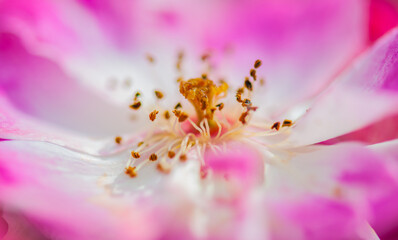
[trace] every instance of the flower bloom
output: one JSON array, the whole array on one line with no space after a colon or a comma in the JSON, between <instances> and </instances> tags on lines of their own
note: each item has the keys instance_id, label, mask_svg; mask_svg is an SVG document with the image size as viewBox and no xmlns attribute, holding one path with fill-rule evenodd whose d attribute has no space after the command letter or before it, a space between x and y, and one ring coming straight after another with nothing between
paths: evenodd
<instances>
[{"instance_id":1,"label":"flower bloom","mask_svg":"<svg viewBox=\"0 0 398 240\"><path fill-rule=\"evenodd\" d=\"M398 210L395 203L398 197L397 160L397 75L398 29L393 29L367 49L367 3L358 0L276 1L215 1L202 3L188 2L165 4L148 1L77 1L15 0L0 3L0 200L0 235L8 239L320 239L377 239L377 235L390 236L397 226Z\"/></svg>"}]
</instances>

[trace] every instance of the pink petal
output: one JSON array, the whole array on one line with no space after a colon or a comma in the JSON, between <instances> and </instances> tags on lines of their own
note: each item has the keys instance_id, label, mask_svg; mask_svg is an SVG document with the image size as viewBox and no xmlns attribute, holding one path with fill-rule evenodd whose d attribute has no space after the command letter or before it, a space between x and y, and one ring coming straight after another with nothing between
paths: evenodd
<instances>
[{"instance_id":1,"label":"pink petal","mask_svg":"<svg viewBox=\"0 0 398 240\"><path fill-rule=\"evenodd\" d=\"M291 143L299 145L315 143L319 142L358 130L373 123L392 116L398 113L398 109L396 105L398 98L397 89L397 73L396 69L398 48L398 30L396 29L379 41L355 64L334 83L318 97L314 99L314 103L309 110L302 118L298 120L291 137Z\"/></svg>"},{"instance_id":2,"label":"pink petal","mask_svg":"<svg viewBox=\"0 0 398 240\"><path fill-rule=\"evenodd\" d=\"M68 146L80 137L88 142L88 138L95 138L99 140L103 138L113 139L120 134L130 133L138 127L137 122L130 120L131 111L128 106L118 107L105 100L104 96L100 96L80 85L53 61L29 53L15 36L3 33L0 37L0 63L2 67L0 71L0 93L2 106L1 129L0 137L6 139L23 139L53 141ZM67 136L62 136L65 132Z\"/></svg>"},{"instance_id":3,"label":"pink petal","mask_svg":"<svg viewBox=\"0 0 398 240\"><path fill-rule=\"evenodd\" d=\"M393 28L398 25L398 5L396 2L387 0L370 0L369 33L369 38L370 42L373 42Z\"/></svg>"}]
</instances>

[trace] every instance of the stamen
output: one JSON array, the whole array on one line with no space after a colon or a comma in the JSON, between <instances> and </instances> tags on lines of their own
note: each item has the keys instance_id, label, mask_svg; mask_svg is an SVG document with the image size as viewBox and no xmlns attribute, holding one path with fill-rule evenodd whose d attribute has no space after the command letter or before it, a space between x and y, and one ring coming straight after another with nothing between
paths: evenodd
<instances>
[{"instance_id":1,"label":"stamen","mask_svg":"<svg viewBox=\"0 0 398 240\"><path fill-rule=\"evenodd\" d=\"M155 61L154 57L150 54L146 54L146 56L147 60L151 63L154 63Z\"/></svg>"},{"instance_id":2,"label":"stamen","mask_svg":"<svg viewBox=\"0 0 398 240\"><path fill-rule=\"evenodd\" d=\"M182 106L180 102L178 102L174 108L174 109L178 109L183 107Z\"/></svg>"},{"instance_id":3,"label":"stamen","mask_svg":"<svg viewBox=\"0 0 398 240\"><path fill-rule=\"evenodd\" d=\"M170 159L174 157L175 156L175 152L173 151L168 151L168 156Z\"/></svg>"},{"instance_id":4,"label":"stamen","mask_svg":"<svg viewBox=\"0 0 398 240\"><path fill-rule=\"evenodd\" d=\"M170 115L169 111L166 110L164 113L165 120L166 118L167 120L170 119Z\"/></svg>"},{"instance_id":5,"label":"stamen","mask_svg":"<svg viewBox=\"0 0 398 240\"><path fill-rule=\"evenodd\" d=\"M140 158L140 154L138 152L134 151L131 152L132 157L136 159Z\"/></svg>"},{"instance_id":6,"label":"stamen","mask_svg":"<svg viewBox=\"0 0 398 240\"><path fill-rule=\"evenodd\" d=\"M180 122L183 122L189 118L187 117L189 117L187 113L183 112L182 112L178 118L179 123Z\"/></svg>"},{"instance_id":7,"label":"stamen","mask_svg":"<svg viewBox=\"0 0 398 240\"><path fill-rule=\"evenodd\" d=\"M250 72L250 74L254 80L255 82L257 80L256 71L255 69L251 69Z\"/></svg>"},{"instance_id":8,"label":"stamen","mask_svg":"<svg viewBox=\"0 0 398 240\"><path fill-rule=\"evenodd\" d=\"M224 107L224 103L220 103L215 106L218 107L219 111L221 111Z\"/></svg>"}]
</instances>

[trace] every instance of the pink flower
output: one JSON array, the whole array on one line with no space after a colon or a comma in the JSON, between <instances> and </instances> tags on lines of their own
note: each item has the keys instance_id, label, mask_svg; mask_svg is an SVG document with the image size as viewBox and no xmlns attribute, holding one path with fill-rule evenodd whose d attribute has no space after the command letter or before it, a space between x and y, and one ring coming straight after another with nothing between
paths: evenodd
<instances>
[{"instance_id":1,"label":"pink flower","mask_svg":"<svg viewBox=\"0 0 398 240\"><path fill-rule=\"evenodd\" d=\"M186 1L167 3L152 1L95 1L5 0L0 3L0 201L0 236L5 235L4 239L307 239L377 239L377 235L392 236L398 218L397 139L398 90L397 75L398 29L393 29L367 49L368 39L368 5L361 0L245 1Z\"/></svg>"}]
</instances>

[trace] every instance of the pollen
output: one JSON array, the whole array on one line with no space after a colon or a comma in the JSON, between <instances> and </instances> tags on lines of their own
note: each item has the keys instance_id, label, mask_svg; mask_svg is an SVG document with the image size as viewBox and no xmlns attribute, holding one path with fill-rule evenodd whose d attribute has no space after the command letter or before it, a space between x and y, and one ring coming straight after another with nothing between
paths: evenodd
<instances>
[{"instance_id":1,"label":"pollen","mask_svg":"<svg viewBox=\"0 0 398 240\"><path fill-rule=\"evenodd\" d=\"M170 117L170 112L166 110L164 113L165 120L166 118L167 120L170 119L171 115Z\"/></svg>"},{"instance_id":2,"label":"pollen","mask_svg":"<svg viewBox=\"0 0 398 240\"><path fill-rule=\"evenodd\" d=\"M183 112L179 115L178 120L179 122L183 122L187 120L188 118L189 117L187 113Z\"/></svg>"},{"instance_id":3,"label":"pollen","mask_svg":"<svg viewBox=\"0 0 398 240\"><path fill-rule=\"evenodd\" d=\"M247 77L244 83L246 88L250 91L254 90L253 89L253 86L249 79Z\"/></svg>"},{"instance_id":4,"label":"pollen","mask_svg":"<svg viewBox=\"0 0 398 240\"><path fill-rule=\"evenodd\" d=\"M153 111L149 114L149 118L152 122L153 121L155 120L157 115L159 112L160 111L155 110Z\"/></svg>"},{"instance_id":5,"label":"pollen","mask_svg":"<svg viewBox=\"0 0 398 240\"><path fill-rule=\"evenodd\" d=\"M228 89L228 85L224 82L220 86L216 86L213 81L207 79L199 78L195 78L187 81L180 81L180 92L186 99L190 101L195 108L199 123L204 117L212 121L214 112L211 110L215 107L214 104L215 98L219 97L222 93L225 96Z\"/></svg>"},{"instance_id":6,"label":"pollen","mask_svg":"<svg viewBox=\"0 0 398 240\"><path fill-rule=\"evenodd\" d=\"M185 162L187 159L187 158L186 154L182 154L184 155L181 155L179 159L181 162Z\"/></svg>"},{"instance_id":7,"label":"pollen","mask_svg":"<svg viewBox=\"0 0 398 240\"><path fill-rule=\"evenodd\" d=\"M250 72L250 74L254 80L255 82L257 79L256 70L255 69L251 69Z\"/></svg>"}]
</instances>

